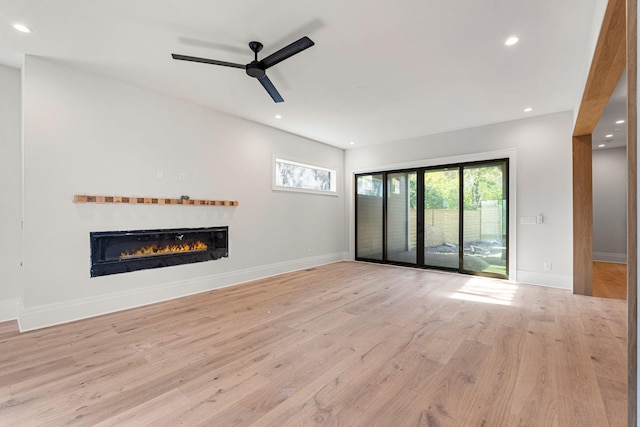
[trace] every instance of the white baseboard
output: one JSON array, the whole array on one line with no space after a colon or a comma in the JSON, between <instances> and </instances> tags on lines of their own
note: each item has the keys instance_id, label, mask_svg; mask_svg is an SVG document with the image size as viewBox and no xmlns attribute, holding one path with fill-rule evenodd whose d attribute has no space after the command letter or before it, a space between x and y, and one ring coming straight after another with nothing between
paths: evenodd
<instances>
[{"instance_id":1,"label":"white baseboard","mask_svg":"<svg viewBox=\"0 0 640 427\"><path fill-rule=\"evenodd\" d=\"M42 306L24 308L17 317L19 326L21 332L37 329L151 304L256 280L276 275L345 260L344 252L330 254L310 257L274 264L261 266L182 281L131 291L80 299Z\"/></svg>"},{"instance_id":2,"label":"white baseboard","mask_svg":"<svg viewBox=\"0 0 640 427\"><path fill-rule=\"evenodd\" d=\"M619 263L627 263L627 258L626 254L618 253L594 252L593 255L593 260L596 261L608 262Z\"/></svg>"},{"instance_id":3,"label":"white baseboard","mask_svg":"<svg viewBox=\"0 0 640 427\"><path fill-rule=\"evenodd\" d=\"M524 271L519 270L516 274L516 281L519 283L524 283L571 290L573 289L573 276L571 275Z\"/></svg>"},{"instance_id":4,"label":"white baseboard","mask_svg":"<svg viewBox=\"0 0 640 427\"><path fill-rule=\"evenodd\" d=\"M0 300L0 322L12 320L17 320L18 316L20 304L20 300L16 298L17 299Z\"/></svg>"}]
</instances>

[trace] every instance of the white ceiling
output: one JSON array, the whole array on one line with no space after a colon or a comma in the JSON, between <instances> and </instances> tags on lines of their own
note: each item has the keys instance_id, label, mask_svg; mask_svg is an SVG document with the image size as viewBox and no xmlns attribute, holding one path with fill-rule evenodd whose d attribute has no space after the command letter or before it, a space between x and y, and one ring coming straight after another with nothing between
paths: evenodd
<instances>
[{"instance_id":1,"label":"white ceiling","mask_svg":"<svg viewBox=\"0 0 640 427\"><path fill-rule=\"evenodd\" d=\"M581 79L588 65L588 38L596 0L313 0L214 0L0 0L0 62L20 67L23 54L39 55L133 84L158 90L217 110L343 148L349 148L569 110L581 96ZM276 105L259 83L239 69L171 60L171 52L246 64L253 56L246 43L256 39L265 45L260 59L306 34L317 44L266 71L286 102ZM18 21L30 27L34 33L24 35L11 28ZM521 42L508 48L503 42L511 35L517 35ZM535 109L529 113L522 112L528 105Z\"/></svg>"}]
</instances>

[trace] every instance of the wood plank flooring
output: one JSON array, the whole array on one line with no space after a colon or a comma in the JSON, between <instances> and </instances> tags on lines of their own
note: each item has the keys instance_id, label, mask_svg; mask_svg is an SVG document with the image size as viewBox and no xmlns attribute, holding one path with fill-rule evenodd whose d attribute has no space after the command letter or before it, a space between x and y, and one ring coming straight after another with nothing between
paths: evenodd
<instances>
[{"instance_id":1,"label":"wood plank flooring","mask_svg":"<svg viewBox=\"0 0 640 427\"><path fill-rule=\"evenodd\" d=\"M624 301L574 295L569 291L445 273L363 263L341 262L171 301L45 329L19 334L14 322L0 323L0 426L123 426L307 426L626 426L626 307Z\"/></svg>"},{"instance_id":2,"label":"wood plank flooring","mask_svg":"<svg viewBox=\"0 0 640 427\"><path fill-rule=\"evenodd\" d=\"M605 298L627 299L627 264L604 262L593 262L593 296Z\"/></svg>"}]
</instances>

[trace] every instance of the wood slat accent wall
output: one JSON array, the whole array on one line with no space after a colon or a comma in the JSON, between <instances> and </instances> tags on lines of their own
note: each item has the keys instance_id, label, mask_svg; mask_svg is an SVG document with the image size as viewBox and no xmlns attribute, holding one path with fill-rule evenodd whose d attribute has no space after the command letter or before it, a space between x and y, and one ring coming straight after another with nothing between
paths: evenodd
<instances>
[{"instance_id":1,"label":"wood slat accent wall","mask_svg":"<svg viewBox=\"0 0 640 427\"><path fill-rule=\"evenodd\" d=\"M216 200L186 199L164 198L138 197L116 196L74 195L74 203L112 203L135 204L148 204L171 205L185 205L208 206L238 206L240 202L236 201Z\"/></svg>"}]
</instances>

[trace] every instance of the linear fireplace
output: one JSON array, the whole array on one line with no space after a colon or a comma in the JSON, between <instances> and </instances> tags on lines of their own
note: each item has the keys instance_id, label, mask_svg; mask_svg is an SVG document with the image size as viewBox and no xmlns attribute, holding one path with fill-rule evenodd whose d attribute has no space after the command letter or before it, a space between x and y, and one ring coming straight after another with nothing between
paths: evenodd
<instances>
[{"instance_id":1,"label":"linear fireplace","mask_svg":"<svg viewBox=\"0 0 640 427\"><path fill-rule=\"evenodd\" d=\"M91 277L122 273L140 270L207 261L228 257L228 226L223 227L122 231L90 232L91 252Z\"/></svg>"}]
</instances>

